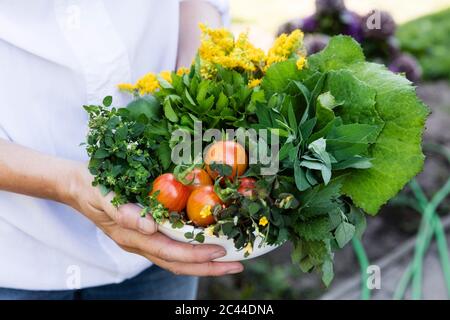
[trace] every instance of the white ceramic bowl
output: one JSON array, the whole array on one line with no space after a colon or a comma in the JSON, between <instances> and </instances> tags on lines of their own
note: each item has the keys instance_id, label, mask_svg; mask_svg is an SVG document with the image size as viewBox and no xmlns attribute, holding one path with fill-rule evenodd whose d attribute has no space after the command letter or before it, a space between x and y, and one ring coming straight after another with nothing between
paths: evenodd
<instances>
[{"instance_id":1,"label":"white ceramic bowl","mask_svg":"<svg viewBox=\"0 0 450 320\"><path fill-rule=\"evenodd\" d=\"M227 253L225 256L215 260L224 262L245 260L257 257L265 254L279 247L278 245L262 245L260 246L262 238L258 237L256 238L252 253L246 257L244 257L244 249L238 250L234 247L233 239L229 239L225 236L221 236L217 237L204 234L205 237L204 244L213 244L221 246L225 249ZM198 242L185 238L184 234L187 232L193 232L196 234L204 230L190 225L185 225L181 228L176 229L172 227L170 222L166 219L165 221L158 225L158 230L170 238L182 242L198 243Z\"/></svg>"}]
</instances>

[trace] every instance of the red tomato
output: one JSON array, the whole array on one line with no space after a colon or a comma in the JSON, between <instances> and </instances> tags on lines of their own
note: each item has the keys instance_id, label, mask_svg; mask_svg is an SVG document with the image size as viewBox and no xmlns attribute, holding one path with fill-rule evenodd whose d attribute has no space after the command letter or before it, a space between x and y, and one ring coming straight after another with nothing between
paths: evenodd
<instances>
[{"instance_id":1,"label":"red tomato","mask_svg":"<svg viewBox=\"0 0 450 320\"><path fill-rule=\"evenodd\" d=\"M198 226L205 227L215 222L214 217L212 214L213 207L218 204L222 204L221 199L215 194L213 186L201 186L194 190L191 194L188 199L187 204L187 216L194 224Z\"/></svg>"},{"instance_id":2,"label":"red tomato","mask_svg":"<svg viewBox=\"0 0 450 320\"><path fill-rule=\"evenodd\" d=\"M254 178L250 178L244 177L246 178L241 178L240 181L239 187L237 191L241 194L246 197L251 197L255 195L256 180Z\"/></svg>"},{"instance_id":3,"label":"red tomato","mask_svg":"<svg viewBox=\"0 0 450 320\"><path fill-rule=\"evenodd\" d=\"M247 167L247 156L244 147L240 144L233 141L219 141L212 144L208 149L206 153L204 161L206 165L206 169L209 175L214 179L220 174L216 171L211 169L210 166L213 162L219 164L224 164L232 167L232 174L226 177L233 181L237 174L237 176L243 175Z\"/></svg>"},{"instance_id":4,"label":"red tomato","mask_svg":"<svg viewBox=\"0 0 450 320\"><path fill-rule=\"evenodd\" d=\"M185 185L192 191L193 191L198 188L198 187L203 186L213 185L213 182L211 178L205 170L198 168L194 168L184 179L184 181L189 184Z\"/></svg>"},{"instance_id":5,"label":"red tomato","mask_svg":"<svg viewBox=\"0 0 450 320\"><path fill-rule=\"evenodd\" d=\"M181 212L185 208L187 200L189 196L190 192L189 188L180 182L176 180L174 175L170 173L166 173L158 177L153 183L153 188L150 194L152 194L159 190L159 193L157 199L164 207L171 211Z\"/></svg>"}]
</instances>

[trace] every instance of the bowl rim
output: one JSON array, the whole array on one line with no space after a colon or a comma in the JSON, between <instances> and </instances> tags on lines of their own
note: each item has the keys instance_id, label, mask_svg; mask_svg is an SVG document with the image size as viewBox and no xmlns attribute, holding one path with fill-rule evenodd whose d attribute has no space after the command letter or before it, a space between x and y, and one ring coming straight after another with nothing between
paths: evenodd
<instances>
[{"instance_id":1,"label":"bowl rim","mask_svg":"<svg viewBox=\"0 0 450 320\"><path fill-rule=\"evenodd\" d=\"M218 235L220 236L206 234L205 231L206 228L187 224L183 221L183 226L180 228L174 228L168 218L165 218L164 220L159 223L157 223L159 229L160 227L169 228L169 229L184 235L187 232L194 232L194 236L198 232L203 232L203 234L205 238L218 239L227 240L225 241L232 240L232 239L227 237L226 235ZM185 239L188 240L192 240L190 239Z\"/></svg>"}]
</instances>

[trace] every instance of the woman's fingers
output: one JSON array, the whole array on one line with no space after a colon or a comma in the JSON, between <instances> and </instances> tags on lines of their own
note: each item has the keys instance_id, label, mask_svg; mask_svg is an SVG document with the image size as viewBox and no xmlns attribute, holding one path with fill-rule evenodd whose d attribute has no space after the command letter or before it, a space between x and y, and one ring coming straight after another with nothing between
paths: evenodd
<instances>
[{"instance_id":1,"label":"woman's fingers","mask_svg":"<svg viewBox=\"0 0 450 320\"><path fill-rule=\"evenodd\" d=\"M228 274L233 274L238 273L243 271L243 265L238 262L218 262L192 263L168 262L161 259L157 257L151 256L146 257L159 266L165 269L170 271L175 274L180 275L207 276L220 276Z\"/></svg>"},{"instance_id":2,"label":"woman's fingers","mask_svg":"<svg viewBox=\"0 0 450 320\"><path fill-rule=\"evenodd\" d=\"M108 215L120 226L124 228L129 229L135 230L148 235L152 234L157 232L157 225L153 219L149 214L145 217L141 217L140 213L142 209L138 206L130 203L122 205L117 208L110 203L114 196L114 193L110 192L104 199L103 208Z\"/></svg>"},{"instance_id":3,"label":"woman's fingers","mask_svg":"<svg viewBox=\"0 0 450 320\"><path fill-rule=\"evenodd\" d=\"M159 258L171 262L177 262L198 263L207 262L222 257L226 254L225 250L221 247L216 245L183 243L171 239L161 233L156 233L151 236L139 241L141 250Z\"/></svg>"},{"instance_id":4,"label":"woman's fingers","mask_svg":"<svg viewBox=\"0 0 450 320\"><path fill-rule=\"evenodd\" d=\"M117 211L116 222L121 226L125 228L130 229L136 230L149 235L157 232L157 226L151 215L147 215L142 218L140 214L142 209L138 206L134 204L126 204L119 207Z\"/></svg>"},{"instance_id":5,"label":"woman's fingers","mask_svg":"<svg viewBox=\"0 0 450 320\"><path fill-rule=\"evenodd\" d=\"M116 242L123 247L130 248L134 248L133 251L145 256L150 255L169 262L198 263L208 262L221 257L225 255L225 250L221 247L216 245L202 244L192 244L179 242L171 239L161 233L157 232L150 236L131 230L125 229L120 227L116 227L109 231L109 236Z\"/></svg>"}]
</instances>

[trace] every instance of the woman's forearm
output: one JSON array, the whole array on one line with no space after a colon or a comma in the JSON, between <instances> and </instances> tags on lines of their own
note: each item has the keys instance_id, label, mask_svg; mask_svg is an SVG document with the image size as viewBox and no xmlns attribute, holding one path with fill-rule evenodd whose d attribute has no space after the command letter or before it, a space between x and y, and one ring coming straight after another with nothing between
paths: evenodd
<instances>
[{"instance_id":1,"label":"woman's forearm","mask_svg":"<svg viewBox=\"0 0 450 320\"><path fill-rule=\"evenodd\" d=\"M68 160L61 159L43 154L13 143L0 139L0 190L4 190L36 197L44 198L54 200L60 202L67 202L70 188L70 180L68 178L76 165L76 163Z\"/></svg>"},{"instance_id":2,"label":"woman's forearm","mask_svg":"<svg viewBox=\"0 0 450 320\"><path fill-rule=\"evenodd\" d=\"M206 24L212 28L218 28L221 24L221 16L217 9L212 5L205 1L199 0L185 0L180 3L180 14L179 37L179 42L177 63L177 67L186 67L190 66L194 58L200 43L200 34L199 23L201 22Z\"/></svg>"}]
</instances>

